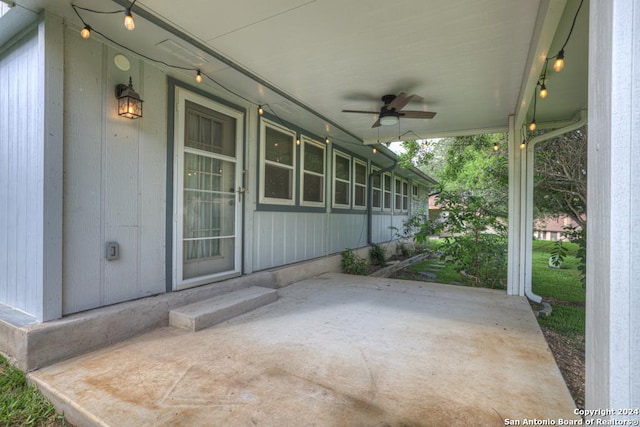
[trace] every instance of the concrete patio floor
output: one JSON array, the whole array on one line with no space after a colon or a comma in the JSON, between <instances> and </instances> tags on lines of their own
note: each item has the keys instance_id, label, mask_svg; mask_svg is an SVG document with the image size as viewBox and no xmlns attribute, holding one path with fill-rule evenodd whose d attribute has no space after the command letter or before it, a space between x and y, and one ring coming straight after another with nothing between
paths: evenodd
<instances>
[{"instance_id":1,"label":"concrete patio floor","mask_svg":"<svg viewBox=\"0 0 640 427\"><path fill-rule=\"evenodd\" d=\"M490 426L507 426L506 421L575 419L574 404L526 299L507 295L502 291L336 274L329 274L281 288L276 302L195 334L165 326L125 342L30 373L29 377L76 425L141 426Z\"/></svg>"}]
</instances>

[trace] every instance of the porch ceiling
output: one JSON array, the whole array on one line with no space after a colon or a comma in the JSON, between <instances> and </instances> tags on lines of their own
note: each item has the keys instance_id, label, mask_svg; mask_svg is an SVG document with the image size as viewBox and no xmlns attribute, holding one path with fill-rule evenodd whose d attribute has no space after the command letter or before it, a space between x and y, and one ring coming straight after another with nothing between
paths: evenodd
<instances>
[{"instance_id":1,"label":"porch ceiling","mask_svg":"<svg viewBox=\"0 0 640 427\"><path fill-rule=\"evenodd\" d=\"M88 23L124 45L176 65L200 68L221 83L257 104L267 104L281 117L317 134L352 140L356 137L369 142L403 139L506 129L509 115L528 110L536 80L546 55L555 55L565 40L580 1L549 0L385 0L291 0L212 2L201 0L180 3L170 0L139 0L133 9L137 19L135 32L124 31L121 16L84 14ZM566 50L566 66L562 73L552 73L547 83L549 96L537 104L537 122L567 120L587 104L588 4L584 4ZM433 120L401 119L400 125L371 129L377 116L343 113L343 109L379 111L382 95L401 92L420 95L424 101L410 103L405 109L438 112ZM80 22L66 0L18 0L19 4L36 9L45 5L65 17L68 24L80 28ZM94 0L76 0L77 5L104 10L130 4L124 0L111 3ZM212 53L218 53L261 79L260 84L248 79L227 63L216 59ZM172 54L161 48L172 40L186 49ZM556 24L544 27L541 22L556 14ZM178 33L193 39L199 49L180 39ZM193 53L191 60L179 58ZM145 20L145 16L165 29ZM308 110L320 113L321 119Z\"/></svg>"}]
</instances>

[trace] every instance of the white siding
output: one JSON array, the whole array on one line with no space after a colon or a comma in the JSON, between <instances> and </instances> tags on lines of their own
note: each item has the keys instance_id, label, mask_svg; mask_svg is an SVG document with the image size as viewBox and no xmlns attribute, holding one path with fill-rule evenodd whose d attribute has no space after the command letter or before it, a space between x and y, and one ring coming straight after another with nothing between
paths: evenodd
<instances>
[{"instance_id":1,"label":"white siding","mask_svg":"<svg viewBox=\"0 0 640 427\"><path fill-rule=\"evenodd\" d=\"M96 41L80 39L76 31L68 30L65 35L65 151L64 211L63 312L69 313L163 292L165 288L165 251L166 139L167 84L165 73L128 55L132 68L125 73L114 66L113 57L119 52ZM122 119L116 113L115 85L128 82L129 76L133 77L133 85L144 100L144 118L137 120ZM120 260L105 260L105 243L116 240L120 246Z\"/></svg>"}]
</instances>

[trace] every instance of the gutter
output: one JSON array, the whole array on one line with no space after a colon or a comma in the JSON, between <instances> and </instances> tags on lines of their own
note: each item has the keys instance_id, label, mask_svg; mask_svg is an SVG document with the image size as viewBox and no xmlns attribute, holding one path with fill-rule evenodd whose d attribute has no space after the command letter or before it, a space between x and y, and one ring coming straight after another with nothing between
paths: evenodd
<instances>
[{"instance_id":1,"label":"gutter","mask_svg":"<svg viewBox=\"0 0 640 427\"><path fill-rule=\"evenodd\" d=\"M561 135L575 130L581 127L587 123L588 114L587 110L580 110L574 117L570 123L562 127L541 135L536 136L527 142L527 163L526 168L527 174L526 195L528 208L526 214L526 224L531 226L531 233L533 228L533 184L534 162L534 154L535 145ZM531 272L531 265L528 266L529 278L525 282L524 292L526 297L531 300L538 303L542 302L542 297L533 293L532 289ZM527 250L527 259L532 260L532 242L529 240Z\"/></svg>"}]
</instances>

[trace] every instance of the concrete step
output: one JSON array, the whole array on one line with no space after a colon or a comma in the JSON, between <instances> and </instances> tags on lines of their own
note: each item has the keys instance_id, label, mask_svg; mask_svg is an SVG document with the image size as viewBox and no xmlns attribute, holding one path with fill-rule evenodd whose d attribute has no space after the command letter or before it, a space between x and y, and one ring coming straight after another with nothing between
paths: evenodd
<instances>
[{"instance_id":1,"label":"concrete step","mask_svg":"<svg viewBox=\"0 0 640 427\"><path fill-rule=\"evenodd\" d=\"M267 304L276 301L278 297L276 290L256 286L240 289L221 295L171 310L169 314L169 322L171 326L194 332L214 325L250 311Z\"/></svg>"}]
</instances>

